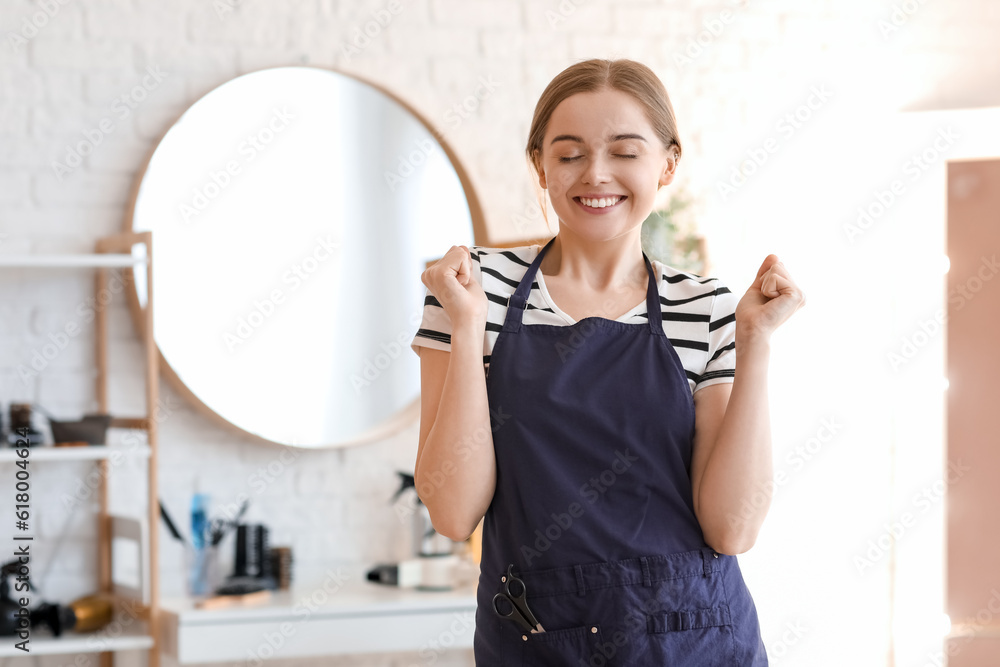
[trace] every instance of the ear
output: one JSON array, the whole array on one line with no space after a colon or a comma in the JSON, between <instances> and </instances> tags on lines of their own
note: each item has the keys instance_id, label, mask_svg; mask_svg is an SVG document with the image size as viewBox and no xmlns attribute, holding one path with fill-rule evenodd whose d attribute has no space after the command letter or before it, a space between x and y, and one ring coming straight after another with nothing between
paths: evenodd
<instances>
[{"instance_id":1,"label":"ear","mask_svg":"<svg viewBox=\"0 0 1000 667\"><path fill-rule=\"evenodd\" d=\"M670 184L673 181L679 159L675 153L671 151L666 158L664 164L664 168L658 181L660 187Z\"/></svg>"},{"instance_id":2,"label":"ear","mask_svg":"<svg viewBox=\"0 0 1000 667\"><path fill-rule=\"evenodd\" d=\"M536 171L538 174L539 184L542 189L547 189L546 178L545 171L543 166L538 158L538 149L535 149L534 154L534 164Z\"/></svg>"}]
</instances>

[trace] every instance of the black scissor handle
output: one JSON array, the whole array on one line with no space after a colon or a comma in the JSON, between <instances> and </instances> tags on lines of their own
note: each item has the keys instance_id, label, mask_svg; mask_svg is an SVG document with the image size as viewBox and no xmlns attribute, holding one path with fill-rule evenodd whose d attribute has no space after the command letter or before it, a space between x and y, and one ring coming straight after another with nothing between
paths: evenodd
<instances>
[{"instance_id":1,"label":"black scissor handle","mask_svg":"<svg viewBox=\"0 0 1000 667\"><path fill-rule=\"evenodd\" d=\"M509 564L506 575L502 577L504 584L504 590L507 596L512 600L520 602L524 602L526 595L526 588L523 580L513 574L512 570L515 565Z\"/></svg>"},{"instance_id":2,"label":"black scissor handle","mask_svg":"<svg viewBox=\"0 0 1000 667\"><path fill-rule=\"evenodd\" d=\"M514 604L513 600L503 593L497 593L493 599L494 611L498 616L512 620L518 624L523 629L530 632L536 629L522 613L518 607ZM497 604L497 600L503 600L511 609L505 613L501 612Z\"/></svg>"},{"instance_id":3,"label":"black scissor handle","mask_svg":"<svg viewBox=\"0 0 1000 667\"><path fill-rule=\"evenodd\" d=\"M513 574L513 564L509 564L506 575L502 577L504 584L504 593L499 593L494 596L493 601L494 610L499 616L513 619L523 628L530 631L538 631L540 625L528 606L526 600L526 587L522 579ZM497 607L498 598L506 601L512 608L509 613L502 613Z\"/></svg>"}]
</instances>

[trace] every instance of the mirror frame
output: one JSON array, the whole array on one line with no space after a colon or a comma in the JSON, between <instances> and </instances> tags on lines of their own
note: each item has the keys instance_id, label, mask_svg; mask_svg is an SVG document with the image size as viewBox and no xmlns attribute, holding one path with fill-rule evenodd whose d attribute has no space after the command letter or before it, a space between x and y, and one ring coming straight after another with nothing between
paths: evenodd
<instances>
[{"instance_id":1,"label":"mirror frame","mask_svg":"<svg viewBox=\"0 0 1000 667\"><path fill-rule=\"evenodd\" d=\"M281 65L246 72L221 82L190 104L167 125L148 152L129 190L122 230L133 233L134 214L139 190L153 156L167 134L187 111L215 90L235 79L267 70L301 67L327 71L347 77L376 90L401 106L426 129L442 148L456 172L465 194L473 227L473 237L477 245L492 245L480 202L467 171L458 156L436 127L413 106L381 84L361 76L331 67L308 65ZM392 436L420 419L420 397L419 392L413 401L379 426L366 432L366 436L320 446L308 447L276 442L246 430L226 419L201 400L185 384L166 360L154 335L154 341L161 374L176 392L210 420L251 441L284 447L297 447L305 451L312 450L325 451L376 442ZM132 268L123 268L122 273L128 307L135 330L140 337L145 336L145 315L139 301ZM155 247L156 235L154 230L150 250ZM437 259L426 262L427 267L435 263ZM149 292L153 292L153 285L148 285Z\"/></svg>"}]
</instances>

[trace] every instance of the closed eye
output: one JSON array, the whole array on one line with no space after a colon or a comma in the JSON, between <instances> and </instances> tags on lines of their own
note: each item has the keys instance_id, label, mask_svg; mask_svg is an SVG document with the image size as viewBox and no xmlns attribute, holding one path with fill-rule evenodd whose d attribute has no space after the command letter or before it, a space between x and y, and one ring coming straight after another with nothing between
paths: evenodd
<instances>
[{"instance_id":1,"label":"closed eye","mask_svg":"<svg viewBox=\"0 0 1000 667\"><path fill-rule=\"evenodd\" d=\"M558 157L559 162L568 163L576 160L581 158L583 156L576 156L572 157ZM615 154L615 157L632 159L636 159L640 156L633 154Z\"/></svg>"}]
</instances>

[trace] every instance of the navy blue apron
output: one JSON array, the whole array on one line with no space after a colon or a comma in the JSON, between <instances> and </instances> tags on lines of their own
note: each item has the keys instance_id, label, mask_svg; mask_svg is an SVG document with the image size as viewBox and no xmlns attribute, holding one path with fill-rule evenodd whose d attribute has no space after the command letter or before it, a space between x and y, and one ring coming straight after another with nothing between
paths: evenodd
<instances>
[{"instance_id":1,"label":"navy blue apron","mask_svg":"<svg viewBox=\"0 0 1000 667\"><path fill-rule=\"evenodd\" d=\"M667 665L672 667L759 666L768 665L753 601L734 556L717 554L707 545L694 512L690 471L695 421L695 406L684 367L663 329L656 276L648 258L647 323L630 323L593 316L569 326L521 324L533 280L551 239L533 260L509 301L505 321L492 350L487 383L496 469L496 491L485 515L474 646L477 667L530 665L588 667ZM532 634L494 612L493 595L504 591L503 578L510 564L524 583L528 605L544 631Z\"/></svg>"}]
</instances>

